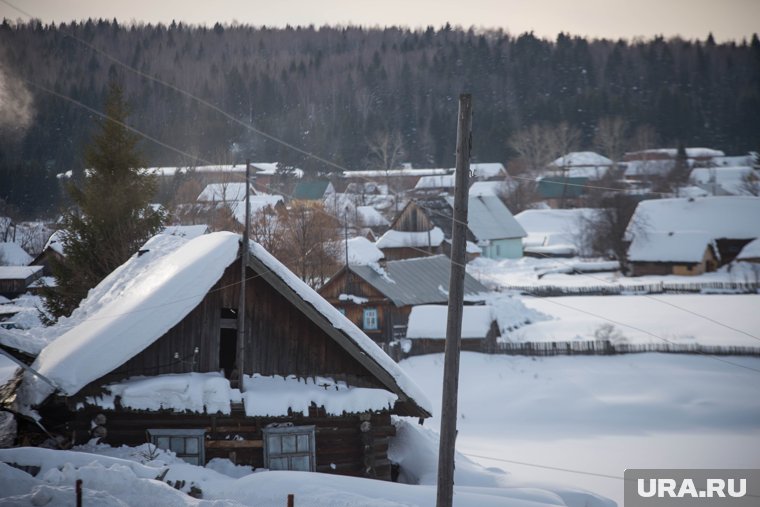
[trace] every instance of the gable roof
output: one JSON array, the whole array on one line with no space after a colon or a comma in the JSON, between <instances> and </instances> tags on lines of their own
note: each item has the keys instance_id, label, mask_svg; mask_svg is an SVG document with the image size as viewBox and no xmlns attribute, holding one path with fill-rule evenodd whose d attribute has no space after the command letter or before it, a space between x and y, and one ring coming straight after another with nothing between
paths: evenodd
<instances>
[{"instance_id":1,"label":"gable roof","mask_svg":"<svg viewBox=\"0 0 760 507\"><path fill-rule=\"evenodd\" d=\"M404 306L447 302L450 273L450 259L444 255L437 255L428 257L389 261L382 267L376 265L368 266L350 265L350 270L391 300L396 307ZM476 296L489 290L468 274L465 274L464 292L466 296Z\"/></svg>"},{"instance_id":2,"label":"gable roof","mask_svg":"<svg viewBox=\"0 0 760 507\"><path fill-rule=\"evenodd\" d=\"M202 202L230 202L245 201L246 187L245 182L231 182L229 183L216 183L208 184L198 196L197 201ZM250 194L257 194L252 186Z\"/></svg>"},{"instance_id":3,"label":"gable roof","mask_svg":"<svg viewBox=\"0 0 760 507\"><path fill-rule=\"evenodd\" d=\"M568 167L591 166L608 166L612 165L612 160L595 152L587 151L582 152L570 152L548 164L555 167Z\"/></svg>"},{"instance_id":4,"label":"gable roof","mask_svg":"<svg viewBox=\"0 0 760 507\"><path fill-rule=\"evenodd\" d=\"M718 250L708 233L697 231L679 231L677 232L649 232L645 234L640 234L635 237L628 249L628 260L632 262L668 262L699 263L703 260L706 248L711 247L717 258Z\"/></svg>"},{"instance_id":5,"label":"gable roof","mask_svg":"<svg viewBox=\"0 0 760 507\"><path fill-rule=\"evenodd\" d=\"M537 191L541 197L546 199L555 198L576 198L581 196L585 190L584 186L588 183L588 178L584 177L542 177L538 182Z\"/></svg>"},{"instance_id":6,"label":"gable roof","mask_svg":"<svg viewBox=\"0 0 760 507\"><path fill-rule=\"evenodd\" d=\"M293 200L322 200L332 184L327 180L302 180L297 183L293 191L292 196Z\"/></svg>"},{"instance_id":7,"label":"gable roof","mask_svg":"<svg viewBox=\"0 0 760 507\"><path fill-rule=\"evenodd\" d=\"M687 198L656 199L640 201L630 221L625 234L627 240L631 240L636 235L636 228L643 228L646 232L701 231L707 233L711 239L752 239L760 237L760 197L727 196L723 197Z\"/></svg>"},{"instance_id":8,"label":"gable roof","mask_svg":"<svg viewBox=\"0 0 760 507\"><path fill-rule=\"evenodd\" d=\"M515 219L511 213L498 196L481 195L468 197L468 226L477 241L513 238L521 238L527 235L524 229Z\"/></svg>"},{"instance_id":9,"label":"gable roof","mask_svg":"<svg viewBox=\"0 0 760 507\"><path fill-rule=\"evenodd\" d=\"M445 339L447 331L448 307L444 305L419 305L412 308L409 316L406 337L412 339L426 338L431 339ZM463 306L461 338L486 338L496 318L492 307L487 305Z\"/></svg>"},{"instance_id":10,"label":"gable roof","mask_svg":"<svg viewBox=\"0 0 760 507\"><path fill-rule=\"evenodd\" d=\"M0 265L17 266L24 266L29 264L33 259L19 244L12 242L0 242Z\"/></svg>"},{"instance_id":11,"label":"gable roof","mask_svg":"<svg viewBox=\"0 0 760 507\"><path fill-rule=\"evenodd\" d=\"M40 353L33 366L39 372L56 383L64 394L73 395L89 383L112 371L161 337L198 305L231 264L238 258L240 236L229 232L219 232L198 237L189 241L166 235L154 237L143 248L144 254L134 256L97 286L69 319L63 319L62 334L55 339ZM357 327L255 242L250 242L249 266L301 311L331 338L376 377L387 389L396 394L407 415L429 416L432 410L429 402L422 392L394 361ZM53 390L33 377L27 376L30 385L34 386L29 401L31 405L42 402Z\"/></svg>"}]
</instances>

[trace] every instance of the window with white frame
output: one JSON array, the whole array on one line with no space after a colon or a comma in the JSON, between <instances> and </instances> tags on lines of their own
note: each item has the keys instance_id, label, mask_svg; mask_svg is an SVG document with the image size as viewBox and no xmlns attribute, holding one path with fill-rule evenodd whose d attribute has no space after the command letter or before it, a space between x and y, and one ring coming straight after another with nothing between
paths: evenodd
<instances>
[{"instance_id":1,"label":"window with white frame","mask_svg":"<svg viewBox=\"0 0 760 507\"><path fill-rule=\"evenodd\" d=\"M315 471L315 426L277 426L263 428L264 452L265 466L271 470Z\"/></svg>"},{"instance_id":2,"label":"window with white frame","mask_svg":"<svg viewBox=\"0 0 760 507\"><path fill-rule=\"evenodd\" d=\"M204 446L205 436L205 430L201 429L148 429L147 431L151 442L160 449L173 451L178 457L191 464L204 466L205 460Z\"/></svg>"},{"instance_id":3,"label":"window with white frame","mask_svg":"<svg viewBox=\"0 0 760 507\"><path fill-rule=\"evenodd\" d=\"M363 311L363 328L366 330L378 330L378 314L376 308L365 308Z\"/></svg>"}]
</instances>

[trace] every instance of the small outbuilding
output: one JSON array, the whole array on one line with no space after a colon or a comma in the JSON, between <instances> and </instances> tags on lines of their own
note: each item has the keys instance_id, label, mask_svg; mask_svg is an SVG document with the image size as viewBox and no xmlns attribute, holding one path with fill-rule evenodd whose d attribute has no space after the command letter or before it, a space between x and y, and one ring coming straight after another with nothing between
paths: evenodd
<instances>
[{"instance_id":1,"label":"small outbuilding","mask_svg":"<svg viewBox=\"0 0 760 507\"><path fill-rule=\"evenodd\" d=\"M408 356L444 352L448 318L448 307L444 305L420 305L412 308L409 319L406 335L408 342ZM497 339L500 335L500 330L491 306L481 305L477 306L465 306L463 309L461 335L461 351L488 352L494 350Z\"/></svg>"}]
</instances>

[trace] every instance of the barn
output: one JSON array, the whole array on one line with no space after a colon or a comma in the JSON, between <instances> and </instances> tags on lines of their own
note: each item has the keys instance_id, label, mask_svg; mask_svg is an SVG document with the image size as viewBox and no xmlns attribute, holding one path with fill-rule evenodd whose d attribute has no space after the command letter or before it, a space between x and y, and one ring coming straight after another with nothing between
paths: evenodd
<instances>
[{"instance_id":1,"label":"barn","mask_svg":"<svg viewBox=\"0 0 760 507\"><path fill-rule=\"evenodd\" d=\"M387 456L389 439L394 433L391 414L424 418L431 416L430 402L404 372L365 334L255 242L251 241L243 278L240 236L224 231L189 239L167 235L156 236L128 261L97 286L70 317L58 323L58 335L39 353L30 370L16 376L14 390L6 386L4 404L19 414L35 415L46 431L73 445L97 437L111 445L151 443L171 450L190 463L203 463L218 457L259 468L301 470L390 479L392 466ZM19 444L34 443L36 427L21 416ZM245 304L240 306L243 279Z\"/></svg>"}]
</instances>

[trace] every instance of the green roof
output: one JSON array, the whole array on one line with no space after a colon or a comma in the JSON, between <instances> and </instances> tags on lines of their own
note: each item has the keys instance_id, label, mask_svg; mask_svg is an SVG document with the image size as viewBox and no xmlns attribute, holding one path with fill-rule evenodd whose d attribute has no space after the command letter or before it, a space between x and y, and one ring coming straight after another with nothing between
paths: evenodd
<instances>
[{"instance_id":1,"label":"green roof","mask_svg":"<svg viewBox=\"0 0 760 507\"><path fill-rule=\"evenodd\" d=\"M324 196L326 190L330 182L326 180L310 180L308 181L301 181L297 183L292 195L293 199L300 200L321 200Z\"/></svg>"},{"instance_id":2,"label":"green roof","mask_svg":"<svg viewBox=\"0 0 760 507\"><path fill-rule=\"evenodd\" d=\"M589 182L588 178L582 177L546 177L541 179L538 183L537 191L542 198L547 199L576 198L582 195L584 191L584 186Z\"/></svg>"}]
</instances>

